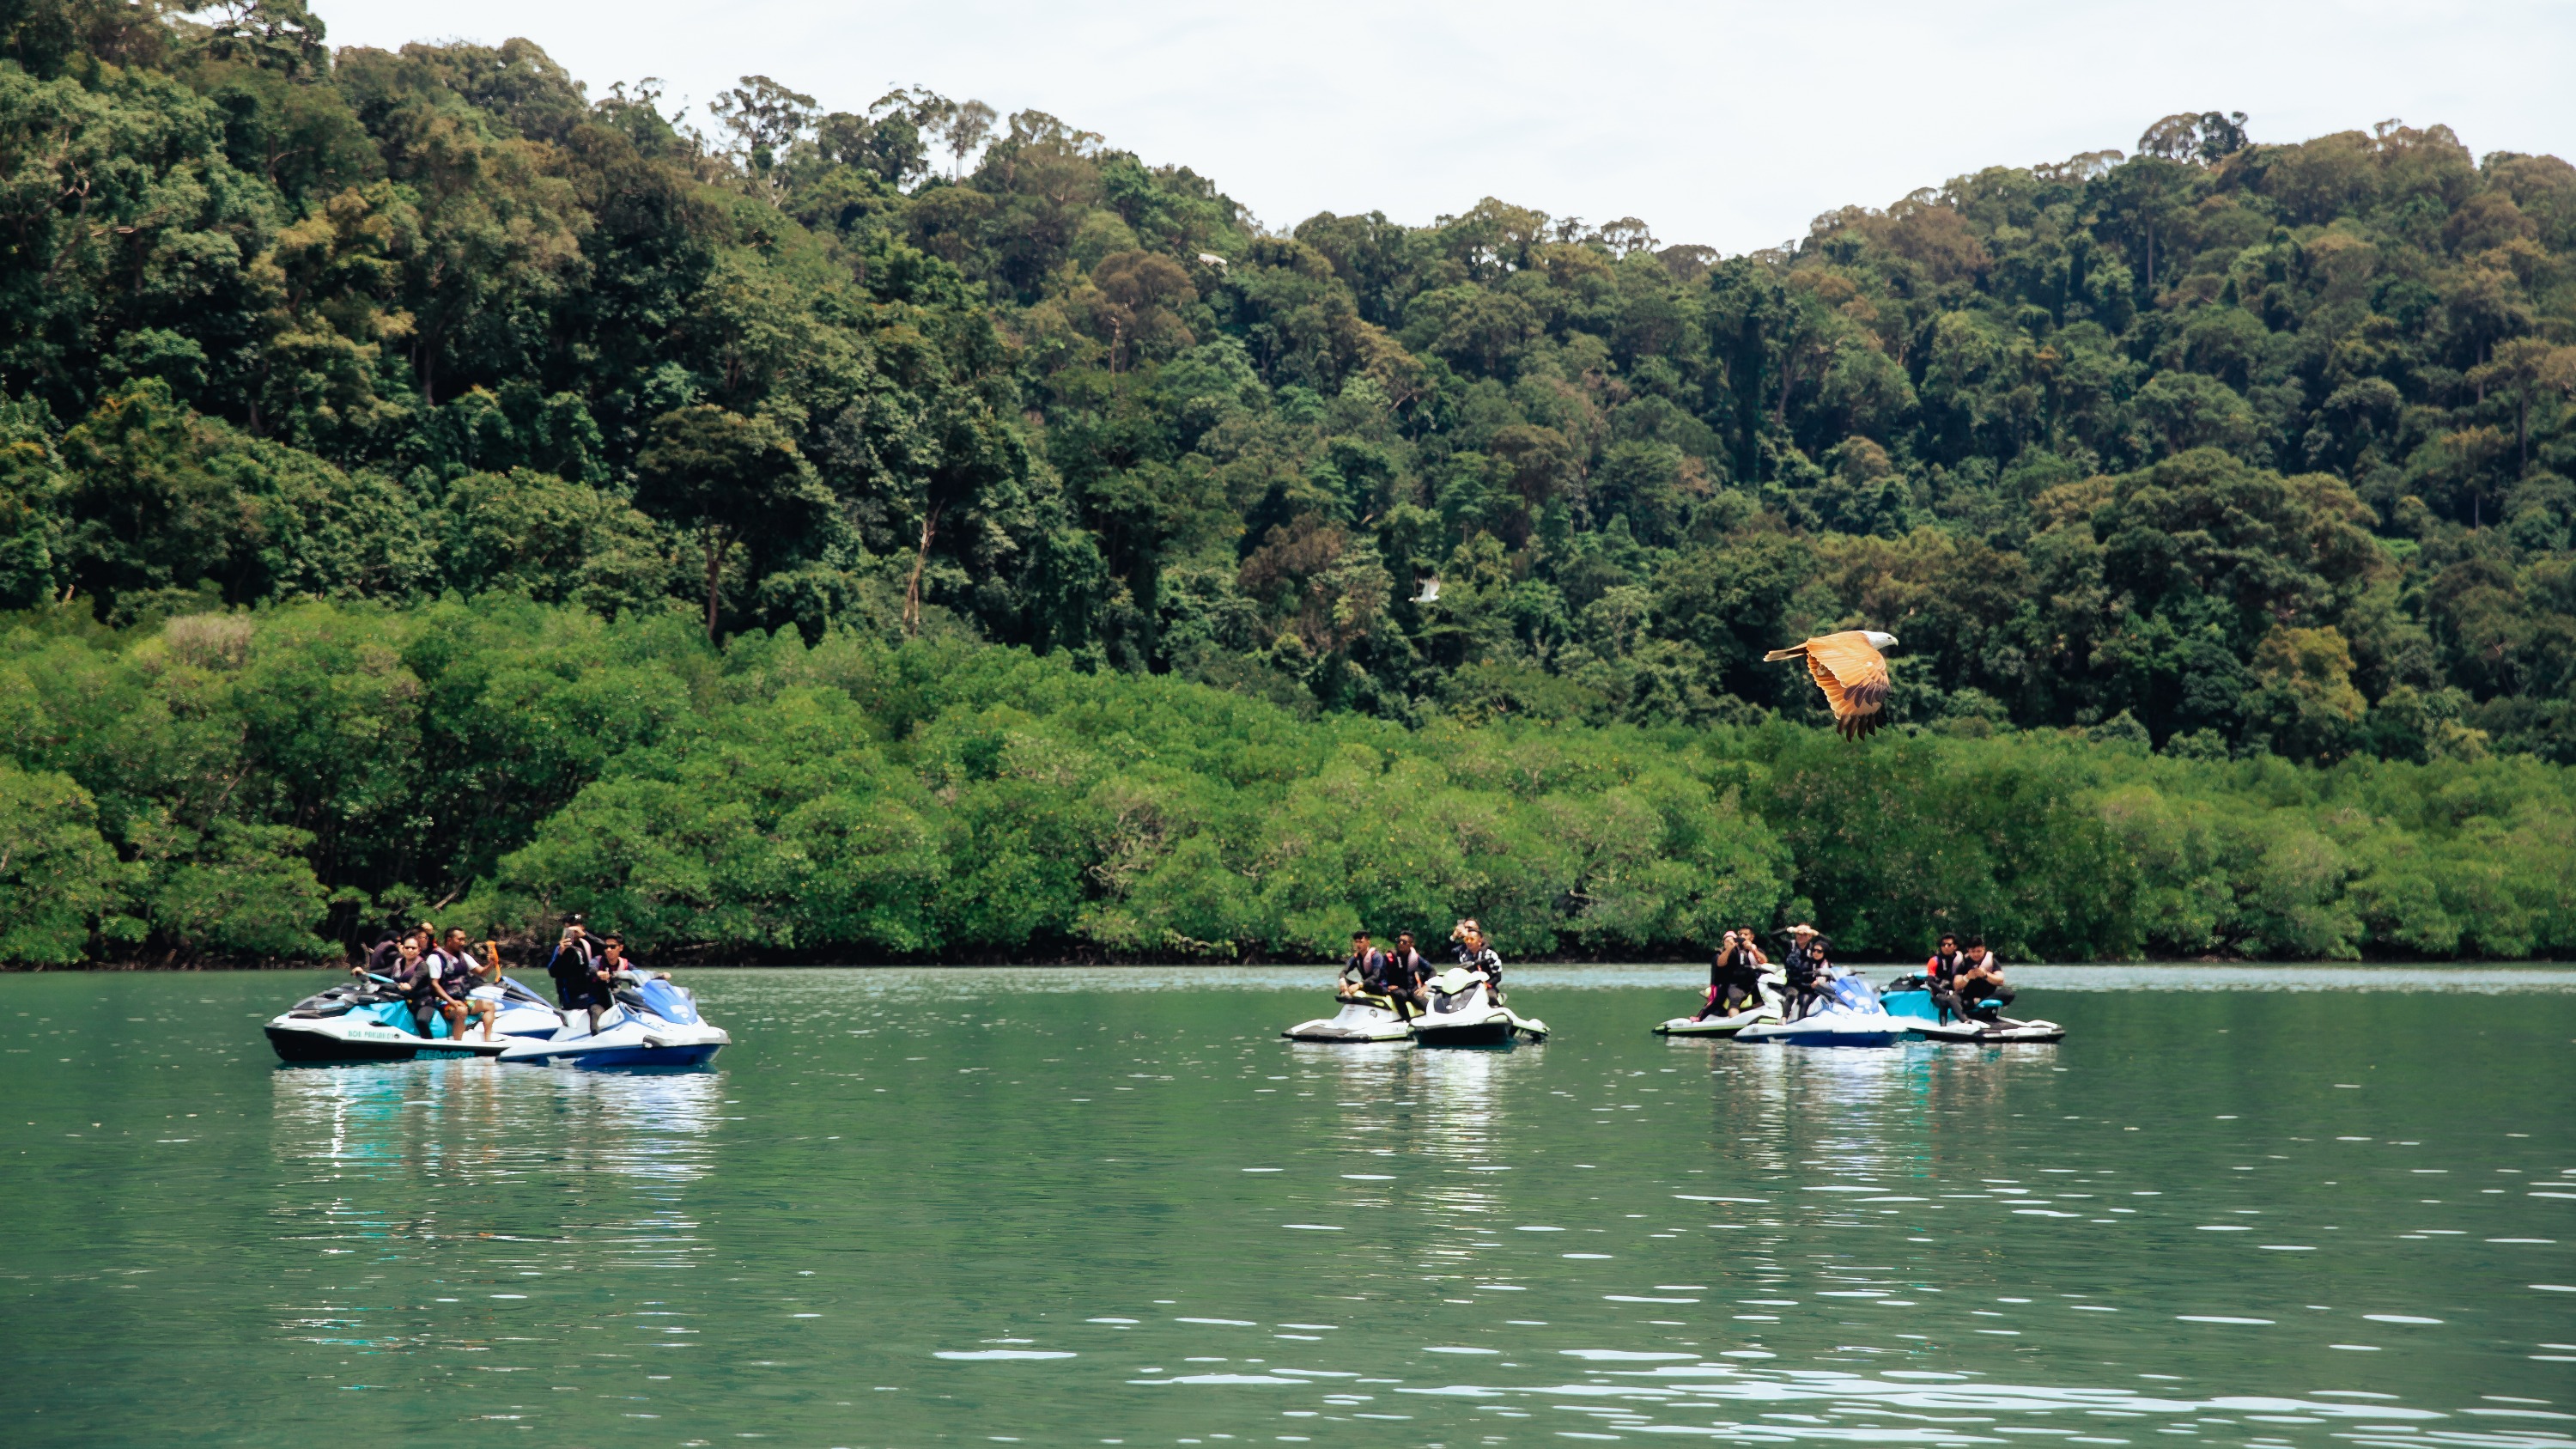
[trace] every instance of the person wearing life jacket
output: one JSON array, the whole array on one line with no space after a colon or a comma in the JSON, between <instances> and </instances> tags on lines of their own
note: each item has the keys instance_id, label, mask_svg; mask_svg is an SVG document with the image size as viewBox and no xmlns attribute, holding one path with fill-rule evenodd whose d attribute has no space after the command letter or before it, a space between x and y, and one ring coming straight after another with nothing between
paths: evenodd
<instances>
[{"instance_id":1,"label":"person wearing life jacket","mask_svg":"<svg viewBox=\"0 0 2576 1449\"><path fill-rule=\"evenodd\" d=\"M1394 949L1388 953L1385 975L1388 996L1395 1002L1399 1017L1409 1019L1425 1010L1425 983L1435 974L1428 962L1416 948L1412 932L1400 932Z\"/></svg>"},{"instance_id":2,"label":"person wearing life jacket","mask_svg":"<svg viewBox=\"0 0 2576 1449\"><path fill-rule=\"evenodd\" d=\"M1966 964L1955 934L1944 932L1938 939L1935 953L1927 961L1922 971L1927 991L1945 1021L1960 1011L1955 994L1954 976Z\"/></svg>"},{"instance_id":3,"label":"person wearing life jacket","mask_svg":"<svg viewBox=\"0 0 2576 1449\"><path fill-rule=\"evenodd\" d=\"M582 917L574 915L566 925L549 964L549 973L556 985L559 1005L568 1017L575 1010L587 1011L590 1033L597 1034L602 1015L611 1005L609 974L599 970L597 955Z\"/></svg>"},{"instance_id":4,"label":"person wearing life jacket","mask_svg":"<svg viewBox=\"0 0 2576 1449\"><path fill-rule=\"evenodd\" d=\"M414 929L401 937L396 958L387 974L394 989L408 1005L418 1036L432 1036L431 1021L436 1016L448 1017L452 1036L459 1017L440 982L447 961L435 951L426 932Z\"/></svg>"},{"instance_id":5,"label":"person wearing life jacket","mask_svg":"<svg viewBox=\"0 0 2576 1449\"><path fill-rule=\"evenodd\" d=\"M1825 942L1812 924L1802 922L1790 929L1791 945L1782 962L1789 996L1787 1019L1794 1020L1809 1013L1821 995L1826 969Z\"/></svg>"},{"instance_id":6,"label":"person wearing life jacket","mask_svg":"<svg viewBox=\"0 0 2576 1449\"><path fill-rule=\"evenodd\" d=\"M1457 964L1486 975L1493 1002L1499 1006L1505 1002L1505 994L1502 987L1503 965L1499 956L1490 946L1475 918L1465 918L1453 927L1452 939L1456 944Z\"/></svg>"},{"instance_id":7,"label":"person wearing life jacket","mask_svg":"<svg viewBox=\"0 0 2576 1449\"><path fill-rule=\"evenodd\" d=\"M399 960L402 936L398 934L387 934L370 948L360 963L349 968L352 975L362 979L372 976L390 979Z\"/></svg>"},{"instance_id":8,"label":"person wearing life jacket","mask_svg":"<svg viewBox=\"0 0 2576 1449\"><path fill-rule=\"evenodd\" d=\"M1370 932L1363 929L1352 934L1352 952L1346 960L1339 980L1338 995L1346 1001L1381 993L1385 966L1383 953L1374 949Z\"/></svg>"},{"instance_id":9,"label":"person wearing life jacket","mask_svg":"<svg viewBox=\"0 0 2576 1449\"><path fill-rule=\"evenodd\" d=\"M481 1019L484 1040L491 1041L498 1004L471 996L472 989L498 977L497 959L487 964L472 953L466 931L452 926L445 934L439 951L444 961L440 985L450 1002L451 1034L464 1035L463 1021Z\"/></svg>"},{"instance_id":10,"label":"person wearing life jacket","mask_svg":"<svg viewBox=\"0 0 2576 1449\"><path fill-rule=\"evenodd\" d=\"M1963 1015L1991 1021L2016 998L2016 992L2005 982L2001 961L1990 953L1983 938L1971 940L1965 951L1961 968L1953 978L1953 989Z\"/></svg>"},{"instance_id":11,"label":"person wearing life jacket","mask_svg":"<svg viewBox=\"0 0 2576 1449\"><path fill-rule=\"evenodd\" d=\"M1759 1000L1759 976L1763 958L1749 931L1726 931L1713 956L1707 999L1702 1009L1693 1019L1732 1015Z\"/></svg>"}]
</instances>

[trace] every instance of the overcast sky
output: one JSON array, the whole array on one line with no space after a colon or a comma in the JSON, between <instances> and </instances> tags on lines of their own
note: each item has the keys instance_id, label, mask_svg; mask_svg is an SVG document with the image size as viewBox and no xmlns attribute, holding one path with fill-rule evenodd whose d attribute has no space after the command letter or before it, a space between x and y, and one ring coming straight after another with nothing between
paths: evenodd
<instances>
[{"instance_id":1,"label":"overcast sky","mask_svg":"<svg viewBox=\"0 0 2576 1449\"><path fill-rule=\"evenodd\" d=\"M1876 206L1986 164L2028 164L2104 148L2130 149L2147 123L2176 110L2245 110L2255 140L2287 141L2389 119L2450 125L2471 149L2576 153L2576 6L2561 0L2182 1L2117 5L2088 0L1813 0L1809 3L1321 0L1286 5L968 0L893 5L871 0L451 0L434 7L388 0L317 0L333 43L393 46L408 40L532 38L593 89L655 75L706 124L703 103L742 74L764 73L837 109L859 110L895 83L1056 115L1156 164L1189 164L1280 230L1318 211L1381 211L1416 224L1491 196L1596 223L1634 214L1664 242L1701 242L1735 253L1802 236L1812 216L1851 202Z\"/></svg>"}]
</instances>

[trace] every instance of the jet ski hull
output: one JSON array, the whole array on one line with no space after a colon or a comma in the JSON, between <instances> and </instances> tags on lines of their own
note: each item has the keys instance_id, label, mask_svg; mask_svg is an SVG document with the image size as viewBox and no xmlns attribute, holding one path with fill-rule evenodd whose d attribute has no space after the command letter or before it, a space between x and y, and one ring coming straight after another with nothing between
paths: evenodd
<instances>
[{"instance_id":1,"label":"jet ski hull","mask_svg":"<svg viewBox=\"0 0 2576 1449\"><path fill-rule=\"evenodd\" d=\"M709 1063L730 1040L728 1033L698 1019L693 998L664 981L654 981L637 991L622 991L596 1032L587 1031L588 1020L576 1015L556 1037L515 1041L499 1055L503 1062L596 1069L655 1069L696 1067Z\"/></svg>"},{"instance_id":2,"label":"jet ski hull","mask_svg":"<svg viewBox=\"0 0 2576 1449\"><path fill-rule=\"evenodd\" d=\"M529 1043L502 1054L502 1060L527 1064L569 1066L584 1069L662 1069L698 1067L709 1063L728 1041L720 1032L713 1040L653 1043L608 1041L594 1044L587 1038L568 1043L544 1042Z\"/></svg>"},{"instance_id":3,"label":"jet ski hull","mask_svg":"<svg viewBox=\"0 0 2576 1449\"><path fill-rule=\"evenodd\" d=\"M1347 1001L1334 1016L1307 1021L1287 1029L1281 1035L1292 1040L1327 1043L1358 1044L1395 1042L1412 1039L1413 1028L1390 1008L1371 1001Z\"/></svg>"},{"instance_id":4,"label":"jet ski hull","mask_svg":"<svg viewBox=\"0 0 2576 1449\"><path fill-rule=\"evenodd\" d=\"M266 1023L264 1031L282 1061L299 1064L326 1063L397 1062L425 1059L497 1056L517 1038L500 1034L487 1041L473 1028L465 1037L424 1037L354 1013L313 1019L284 1014Z\"/></svg>"},{"instance_id":5,"label":"jet ski hull","mask_svg":"<svg viewBox=\"0 0 2576 1449\"><path fill-rule=\"evenodd\" d=\"M2060 1041L2066 1036L2063 1026L2044 1020L2024 1021L2010 1018L1945 1015L1926 990L1899 990L1888 991L1883 998L1888 1011L1918 1040L1980 1044L2049 1043Z\"/></svg>"},{"instance_id":6,"label":"jet ski hull","mask_svg":"<svg viewBox=\"0 0 2576 1449\"><path fill-rule=\"evenodd\" d=\"M434 1042L381 1027L362 1035L313 1030L312 1023L271 1021L263 1029L281 1061L292 1064L378 1063L411 1061L422 1055L424 1046L438 1048L428 1055L444 1056L473 1055L470 1049L460 1052L444 1042ZM504 1043L493 1043L495 1054Z\"/></svg>"},{"instance_id":7,"label":"jet ski hull","mask_svg":"<svg viewBox=\"0 0 2576 1449\"><path fill-rule=\"evenodd\" d=\"M1738 1031L1733 1038L1737 1043L1835 1047L1891 1047L1906 1039L1906 1030L1891 1017L1836 1013L1828 1013L1792 1021L1757 1023Z\"/></svg>"},{"instance_id":8,"label":"jet ski hull","mask_svg":"<svg viewBox=\"0 0 2576 1449\"><path fill-rule=\"evenodd\" d=\"M1492 1047L1510 1044L1518 1028L1516 1020L1509 1013L1498 1011L1486 1019L1469 1022L1452 1022L1435 1025L1417 1023L1413 1031L1418 1044L1425 1047Z\"/></svg>"},{"instance_id":9,"label":"jet ski hull","mask_svg":"<svg viewBox=\"0 0 2576 1449\"><path fill-rule=\"evenodd\" d=\"M2064 1040L2065 1029L2056 1023L2038 1020L2024 1021L2008 1018L1998 1018L1992 1021L1980 1021L1977 1035L1965 1039L1984 1044L2052 1043Z\"/></svg>"},{"instance_id":10,"label":"jet ski hull","mask_svg":"<svg viewBox=\"0 0 2576 1449\"><path fill-rule=\"evenodd\" d=\"M1653 1028L1655 1033L1669 1037L1733 1037L1747 1027L1766 1021L1778 1021L1778 1014L1756 1010L1720 1017L1699 1018L1681 1017L1670 1019Z\"/></svg>"}]
</instances>

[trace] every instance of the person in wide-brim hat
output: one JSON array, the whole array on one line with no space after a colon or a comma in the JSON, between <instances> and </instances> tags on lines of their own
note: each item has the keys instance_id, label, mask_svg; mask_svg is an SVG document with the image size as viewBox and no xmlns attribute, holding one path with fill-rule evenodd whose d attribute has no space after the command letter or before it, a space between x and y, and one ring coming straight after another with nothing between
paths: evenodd
<instances>
[{"instance_id":1,"label":"person in wide-brim hat","mask_svg":"<svg viewBox=\"0 0 2576 1449\"><path fill-rule=\"evenodd\" d=\"M1790 1000L1789 1019L1795 1020L1812 1009L1818 990L1819 967L1823 958L1821 935L1811 923L1802 922L1788 929L1793 942L1781 963Z\"/></svg>"}]
</instances>

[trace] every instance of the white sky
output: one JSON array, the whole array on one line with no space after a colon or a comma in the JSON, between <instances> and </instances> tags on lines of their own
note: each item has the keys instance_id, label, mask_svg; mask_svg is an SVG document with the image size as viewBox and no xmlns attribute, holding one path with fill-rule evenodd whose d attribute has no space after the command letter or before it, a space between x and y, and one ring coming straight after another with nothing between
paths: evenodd
<instances>
[{"instance_id":1,"label":"white sky","mask_svg":"<svg viewBox=\"0 0 2576 1449\"><path fill-rule=\"evenodd\" d=\"M1699 242L1737 253L1803 235L1812 216L1848 203L1878 205L1986 164L2026 164L2133 144L2148 122L2176 110L2246 110L2255 140L2286 141L2390 119L2451 125L2471 149L2576 154L2576 7L2563 0L2188 0L2119 5L2090 0L1827 0L1812 2L1307 0L1278 4L1127 0L1099 3L705 0L316 0L333 44L395 45L412 40L532 38L599 94L613 81L659 76L695 109L743 73L764 73L837 109L860 110L893 84L915 84L1010 111L1040 108L1157 164L1189 164L1280 230L1320 210L1384 212L1414 224L1492 196L1596 223L1635 214L1664 242Z\"/></svg>"}]
</instances>

